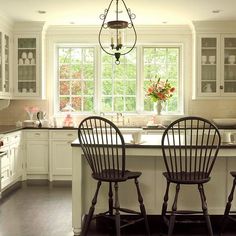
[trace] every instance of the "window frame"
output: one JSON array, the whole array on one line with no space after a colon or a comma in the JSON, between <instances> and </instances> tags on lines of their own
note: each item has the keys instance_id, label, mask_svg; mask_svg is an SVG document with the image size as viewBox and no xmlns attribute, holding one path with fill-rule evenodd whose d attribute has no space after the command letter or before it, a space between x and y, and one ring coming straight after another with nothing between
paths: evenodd
<instances>
[{"instance_id":1,"label":"window frame","mask_svg":"<svg viewBox=\"0 0 236 236\"><path fill-rule=\"evenodd\" d=\"M136 112L122 112L123 114L130 115L135 115L139 114L144 115L152 115L155 113L152 111L144 111L144 101L145 97L144 86L144 60L143 55L144 48L151 47L179 47L179 87L178 96L180 97L179 104L179 113L170 113L164 114L168 116L171 115L183 115L185 111L184 106L184 100L185 96L183 72L184 52L184 47L183 43L174 42L172 43L158 43L142 44L136 45L136 53L137 57L136 62L136 75L137 73L136 82ZM64 117L65 112L56 111L59 105L59 98L58 75L58 67L59 63L58 56L58 47L64 47L94 48L94 54L95 58L94 62L95 76L94 107L93 111L89 112L73 112L73 116L82 116L100 114L102 113L101 108L101 98L102 96L100 87L101 87L102 66L101 65L102 61L101 59L102 51L99 46L94 44L72 43L55 43L54 47L55 51L54 56L54 84L56 92L54 92L53 115L56 117ZM112 115L116 114L116 112L106 112L106 115Z\"/></svg>"}]
</instances>

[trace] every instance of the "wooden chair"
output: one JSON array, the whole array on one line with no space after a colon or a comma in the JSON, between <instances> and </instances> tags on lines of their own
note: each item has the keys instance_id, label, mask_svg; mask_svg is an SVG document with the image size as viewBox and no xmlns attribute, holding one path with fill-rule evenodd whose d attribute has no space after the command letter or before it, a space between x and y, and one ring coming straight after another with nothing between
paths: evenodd
<instances>
[{"instance_id":1,"label":"wooden chair","mask_svg":"<svg viewBox=\"0 0 236 236\"><path fill-rule=\"evenodd\" d=\"M234 194L236 183L236 172L230 172L230 173L234 179L233 178L233 183L231 191L228 197L228 200L226 205L224 214L221 225L220 234L221 236L223 233L224 229L226 225L226 220L228 219L234 222L236 222L236 216L235 218L236 211L231 211L231 205L233 200Z\"/></svg>"},{"instance_id":2,"label":"wooden chair","mask_svg":"<svg viewBox=\"0 0 236 236\"><path fill-rule=\"evenodd\" d=\"M97 188L95 192L89 212L84 221L81 234L82 236L87 235L88 230L92 219L102 216L115 220L116 231L116 235L119 236L121 228L140 221L144 221L147 233L147 235L150 235L146 212L139 186L138 178L141 176L141 172L135 172L126 170L126 161L125 144L124 139L119 129L110 121L102 117L92 116L83 120L80 124L78 130L78 137L85 157L92 171L92 178L97 181ZM127 181L133 179L135 184L140 208L140 213L129 209L121 208L120 205L118 195L118 183ZM104 182L109 184L108 201L108 211L101 213L94 217L94 212L100 187ZM121 219L120 212L125 212L125 213L138 215L138 217L134 218L130 221L126 219ZM114 203L113 201L113 193L112 186L114 183Z\"/></svg>"},{"instance_id":3,"label":"wooden chair","mask_svg":"<svg viewBox=\"0 0 236 236\"><path fill-rule=\"evenodd\" d=\"M168 236L172 235L177 215L185 215L198 213L203 213L208 230L209 235L213 236L212 228L210 218L208 212L206 198L204 191L204 184L210 181L210 175L217 156L221 141L220 134L216 126L207 120L199 117L186 117L178 119L169 125L163 133L162 142L162 148L165 166L166 166L166 170L163 174L167 181L167 185L162 208L162 219L168 226ZM177 201L181 185L193 185L198 186L198 190L200 194L202 211L177 210ZM176 184L176 189L171 211L167 211L170 184ZM168 213L169 217L166 217Z\"/></svg>"}]
</instances>

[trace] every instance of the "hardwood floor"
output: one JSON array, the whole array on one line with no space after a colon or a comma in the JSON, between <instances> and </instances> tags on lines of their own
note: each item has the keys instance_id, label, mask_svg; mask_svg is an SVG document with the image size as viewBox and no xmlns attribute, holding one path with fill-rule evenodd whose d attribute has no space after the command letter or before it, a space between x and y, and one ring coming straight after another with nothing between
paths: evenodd
<instances>
[{"instance_id":1,"label":"hardwood floor","mask_svg":"<svg viewBox=\"0 0 236 236\"><path fill-rule=\"evenodd\" d=\"M8 196L3 198L0 202L0 236L73 236L72 230L71 199L71 187L33 186L26 186L24 183L21 188L15 191ZM180 229L177 225L174 236L202 236L207 234L204 226L201 227L197 226L181 226ZM93 224L89 232L89 236L109 236L114 235L111 229L111 225L106 222L99 222L97 225ZM122 232L122 236L144 236L145 234L144 227L137 227L136 225ZM152 236L159 236L159 228L155 220L151 219L150 224ZM228 230L223 236L236 236L236 225L229 225Z\"/></svg>"}]
</instances>

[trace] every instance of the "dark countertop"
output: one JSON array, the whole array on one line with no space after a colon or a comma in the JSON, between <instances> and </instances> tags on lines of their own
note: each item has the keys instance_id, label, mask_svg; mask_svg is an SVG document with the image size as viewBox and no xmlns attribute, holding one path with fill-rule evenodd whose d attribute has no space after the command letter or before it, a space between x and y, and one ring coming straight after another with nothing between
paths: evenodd
<instances>
[{"instance_id":1,"label":"dark countertop","mask_svg":"<svg viewBox=\"0 0 236 236\"><path fill-rule=\"evenodd\" d=\"M5 134L13 132L20 130L27 129L31 129L40 130L38 129L45 130L75 130L78 128L70 127L63 127L59 128L49 127L44 127L40 128L36 127L17 127L14 125L0 125L0 134ZM164 127L160 127L152 126L148 127L144 126L145 127L129 126L126 126L122 127L118 127L121 128L142 128L144 130L163 130L166 128ZM236 126L228 126L226 127L217 127L220 129L224 129L229 130L236 129Z\"/></svg>"},{"instance_id":2,"label":"dark countertop","mask_svg":"<svg viewBox=\"0 0 236 236\"><path fill-rule=\"evenodd\" d=\"M0 134L5 134L13 132L20 130L22 130L22 128L21 127L17 127L13 125L0 125Z\"/></svg>"}]
</instances>

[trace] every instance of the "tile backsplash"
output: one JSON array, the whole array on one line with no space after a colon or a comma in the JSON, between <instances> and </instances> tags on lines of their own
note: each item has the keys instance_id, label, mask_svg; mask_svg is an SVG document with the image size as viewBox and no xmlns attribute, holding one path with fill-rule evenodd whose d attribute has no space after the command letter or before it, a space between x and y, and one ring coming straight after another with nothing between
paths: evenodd
<instances>
[{"instance_id":1,"label":"tile backsplash","mask_svg":"<svg viewBox=\"0 0 236 236\"><path fill-rule=\"evenodd\" d=\"M189 100L187 113L185 114L190 115L195 115L204 117L208 119L225 117L232 118L232 117L236 118L236 100L230 99L232 100ZM53 118L51 114L49 114L49 100L11 100L10 105L6 108L0 111L0 125L9 125L14 124L18 121L23 121L29 119L27 114L23 107L28 106L36 106L47 114L46 118L51 119ZM120 117L118 125L121 126L124 124L126 126L142 126L146 125L148 121L152 119L152 115L129 115L131 116L124 115L124 123ZM157 117L157 123L161 123L166 120L167 122L178 117L176 116L162 116L162 121L158 120L159 118ZM116 116L111 117L110 115L104 117L111 119L117 124L117 120ZM85 117L81 117L74 118L77 124ZM60 118L59 121L63 121L63 118ZM33 117L36 119L36 116Z\"/></svg>"}]
</instances>

